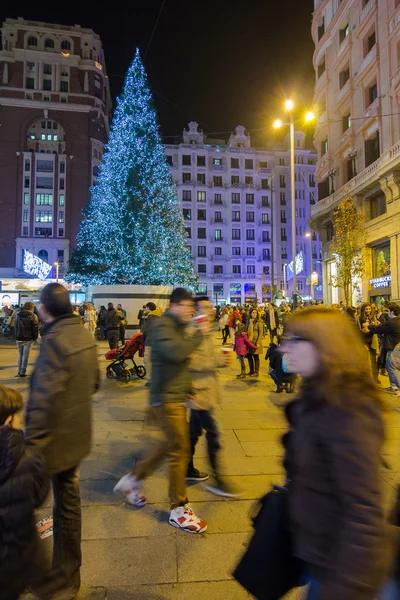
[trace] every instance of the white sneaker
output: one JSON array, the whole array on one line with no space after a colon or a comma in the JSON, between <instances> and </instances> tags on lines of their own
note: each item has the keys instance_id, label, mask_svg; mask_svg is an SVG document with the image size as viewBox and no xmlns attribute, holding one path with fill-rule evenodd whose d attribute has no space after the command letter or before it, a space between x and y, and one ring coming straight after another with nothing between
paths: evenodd
<instances>
[{"instance_id":1,"label":"white sneaker","mask_svg":"<svg viewBox=\"0 0 400 600\"><path fill-rule=\"evenodd\" d=\"M169 520L169 524L177 528L190 533L201 533L207 530L207 526L206 522L197 517L192 510L190 504L188 503L183 506L179 506L175 508L171 511Z\"/></svg>"},{"instance_id":2,"label":"white sneaker","mask_svg":"<svg viewBox=\"0 0 400 600\"><path fill-rule=\"evenodd\" d=\"M135 476L131 474L127 474L121 478L114 488L114 493L119 493L125 496L127 503L134 506L138 507L142 507L146 505L146 500L145 496L141 494L141 483Z\"/></svg>"}]
</instances>

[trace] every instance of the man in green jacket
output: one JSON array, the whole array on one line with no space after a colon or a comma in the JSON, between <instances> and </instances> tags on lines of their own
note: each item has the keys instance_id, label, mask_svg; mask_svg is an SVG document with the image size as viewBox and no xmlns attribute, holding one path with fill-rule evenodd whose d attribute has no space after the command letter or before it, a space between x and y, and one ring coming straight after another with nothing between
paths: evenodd
<instances>
[{"instance_id":1,"label":"man in green jacket","mask_svg":"<svg viewBox=\"0 0 400 600\"><path fill-rule=\"evenodd\" d=\"M176 288L171 295L169 309L155 322L151 335L151 349L152 375L150 389L150 404L153 415L161 425L166 438L160 442L147 457L135 465L132 473L124 476L114 488L114 492L124 494L127 502L135 506L145 506L146 500L141 491L141 481L153 473L166 457L169 462L169 491L171 506L169 522L174 527L193 533L200 533L205 531L207 527L206 523L194 514L188 501L186 487L186 477L190 451L189 433L186 415L188 397L193 390L188 370L189 355L201 344L204 335L208 334L211 326L208 321L199 324L195 327L187 327L193 316L193 301L191 293L183 288Z\"/></svg>"}]
</instances>

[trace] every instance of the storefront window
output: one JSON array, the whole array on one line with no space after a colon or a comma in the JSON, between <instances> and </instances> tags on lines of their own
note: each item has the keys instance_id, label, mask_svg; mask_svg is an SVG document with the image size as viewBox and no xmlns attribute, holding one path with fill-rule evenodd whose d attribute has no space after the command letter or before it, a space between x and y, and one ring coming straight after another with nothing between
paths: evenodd
<instances>
[{"instance_id":1,"label":"storefront window","mask_svg":"<svg viewBox=\"0 0 400 600\"><path fill-rule=\"evenodd\" d=\"M384 246L378 247L372 249L373 253L373 274L374 278L386 277L391 275L390 256L390 245L388 244Z\"/></svg>"}]
</instances>

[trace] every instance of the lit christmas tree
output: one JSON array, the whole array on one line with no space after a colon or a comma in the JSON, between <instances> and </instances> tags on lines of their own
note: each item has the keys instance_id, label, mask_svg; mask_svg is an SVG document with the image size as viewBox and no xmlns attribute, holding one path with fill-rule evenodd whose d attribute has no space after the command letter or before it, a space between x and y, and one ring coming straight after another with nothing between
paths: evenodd
<instances>
[{"instance_id":1,"label":"lit christmas tree","mask_svg":"<svg viewBox=\"0 0 400 600\"><path fill-rule=\"evenodd\" d=\"M137 51L126 77L122 96L118 99L109 137L96 185L91 189L91 199L84 211L84 217L77 238L77 247L71 258L66 279L86 285L113 284L171 285L178 284L189 287L195 287L196 279L191 262L190 252L185 243L186 237L182 215L178 205L177 196L169 171L159 133L157 117L143 64Z\"/></svg>"}]
</instances>

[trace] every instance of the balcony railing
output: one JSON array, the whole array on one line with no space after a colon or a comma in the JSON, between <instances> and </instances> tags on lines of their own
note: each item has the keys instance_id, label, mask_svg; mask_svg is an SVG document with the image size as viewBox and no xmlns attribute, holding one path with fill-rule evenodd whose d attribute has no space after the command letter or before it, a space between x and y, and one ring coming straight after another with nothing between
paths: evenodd
<instances>
[{"instance_id":1,"label":"balcony railing","mask_svg":"<svg viewBox=\"0 0 400 600\"><path fill-rule=\"evenodd\" d=\"M361 13L360 18L360 24L362 24L372 10L376 4L376 0L369 0L369 1L364 8Z\"/></svg>"},{"instance_id":2,"label":"balcony railing","mask_svg":"<svg viewBox=\"0 0 400 600\"><path fill-rule=\"evenodd\" d=\"M367 68L374 60L377 54L377 50L376 43L367 55L364 60L361 64L359 71L359 74L362 74Z\"/></svg>"}]
</instances>

